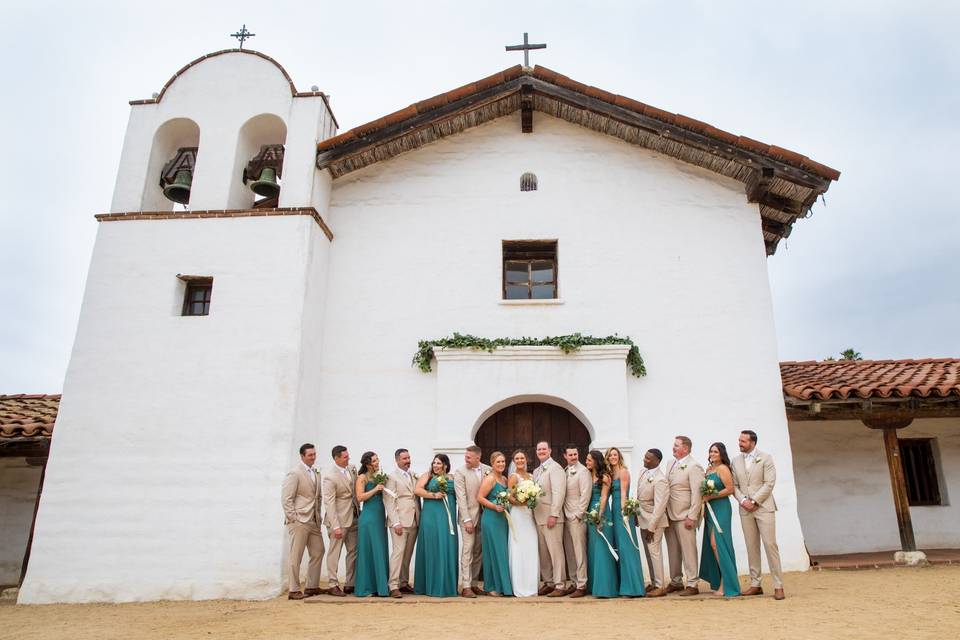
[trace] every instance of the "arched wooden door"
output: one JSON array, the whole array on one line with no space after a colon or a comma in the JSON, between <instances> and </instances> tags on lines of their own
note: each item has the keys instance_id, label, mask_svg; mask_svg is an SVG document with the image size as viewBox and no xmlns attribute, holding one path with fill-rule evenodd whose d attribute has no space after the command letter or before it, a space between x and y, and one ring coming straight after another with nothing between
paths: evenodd
<instances>
[{"instance_id":1,"label":"arched wooden door","mask_svg":"<svg viewBox=\"0 0 960 640\"><path fill-rule=\"evenodd\" d=\"M527 453L530 471L539 465L535 452L535 444L543 439L549 442L552 449L552 457L562 465L566 464L563 455L563 448L567 443L576 445L580 454L580 462L584 462L590 443L589 431L578 418L565 408L545 403L522 403L506 407L491 416L482 424L475 437L475 443L483 449L483 463L489 463L490 453L500 450L509 458L515 450L522 449Z\"/></svg>"}]
</instances>

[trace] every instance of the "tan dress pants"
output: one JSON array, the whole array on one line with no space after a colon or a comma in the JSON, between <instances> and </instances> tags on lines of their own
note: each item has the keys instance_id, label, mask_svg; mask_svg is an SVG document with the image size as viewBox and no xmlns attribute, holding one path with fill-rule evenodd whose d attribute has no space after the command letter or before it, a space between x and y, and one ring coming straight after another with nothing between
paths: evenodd
<instances>
[{"instance_id":1,"label":"tan dress pants","mask_svg":"<svg viewBox=\"0 0 960 640\"><path fill-rule=\"evenodd\" d=\"M761 563L760 546L762 542L767 558L768 564L775 588L783 588L782 573L779 550L776 542L775 511L756 511L752 513L740 509L740 516L745 542L747 548L751 582L751 586L761 586Z\"/></svg>"},{"instance_id":2,"label":"tan dress pants","mask_svg":"<svg viewBox=\"0 0 960 640\"><path fill-rule=\"evenodd\" d=\"M564 527L563 542L566 562L567 578L571 585L577 588L585 588L587 581L587 531L585 522L574 520L567 520Z\"/></svg>"},{"instance_id":3,"label":"tan dress pants","mask_svg":"<svg viewBox=\"0 0 960 640\"><path fill-rule=\"evenodd\" d=\"M479 576L482 564L481 534L477 523L475 523L473 533L468 532L461 524L460 531L461 535L460 582L461 589L470 588L474 586L480 586Z\"/></svg>"},{"instance_id":4,"label":"tan dress pants","mask_svg":"<svg viewBox=\"0 0 960 640\"><path fill-rule=\"evenodd\" d=\"M403 528L401 535L397 535L393 527L388 527L387 531L392 547L389 563L390 572L388 585L391 590L398 589L400 585L409 585L409 570L418 531L418 526Z\"/></svg>"},{"instance_id":5,"label":"tan dress pants","mask_svg":"<svg viewBox=\"0 0 960 640\"><path fill-rule=\"evenodd\" d=\"M318 588L319 584L325 546L323 540L321 529L317 526L309 523L294 522L286 525L289 538L289 592L295 592L302 591L301 587L300 572L303 556L306 549L309 556L306 588Z\"/></svg>"},{"instance_id":6,"label":"tan dress pants","mask_svg":"<svg viewBox=\"0 0 960 640\"><path fill-rule=\"evenodd\" d=\"M330 543L330 547L327 557L328 582L330 587L342 585L348 587L354 586L355 563L356 563L358 530L356 525L343 530L344 536L340 540L334 537L332 530L327 530ZM343 582L339 582L338 573L341 550L346 547L345 578Z\"/></svg>"},{"instance_id":7,"label":"tan dress pants","mask_svg":"<svg viewBox=\"0 0 960 640\"><path fill-rule=\"evenodd\" d=\"M562 521L558 521L552 529L545 525L537 525L541 581L545 584L560 587L564 584L564 572L565 558L563 546L564 526Z\"/></svg>"},{"instance_id":8,"label":"tan dress pants","mask_svg":"<svg viewBox=\"0 0 960 640\"><path fill-rule=\"evenodd\" d=\"M662 542L666 528L658 528L654 530L652 540L644 543L646 546L651 579L651 584L656 588L660 588L665 587L662 548ZM640 530L641 536L647 533L647 530Z\"/></svg>"},{"instance_id":9,"label":"tan dress pants","mask_svg":"<svg viewBox=\"0 0 960 640\"><path fill-rule=\"evenodd\" d=\"M684 586L684 574L686 578L686 586L697 587L699 581L698 572L698 556L696 542L696 528L687 529L684 525L684 521L669 520L669 526L665 531L667 546L671 583L677 586Z\"/></svg>"}]
</instances>

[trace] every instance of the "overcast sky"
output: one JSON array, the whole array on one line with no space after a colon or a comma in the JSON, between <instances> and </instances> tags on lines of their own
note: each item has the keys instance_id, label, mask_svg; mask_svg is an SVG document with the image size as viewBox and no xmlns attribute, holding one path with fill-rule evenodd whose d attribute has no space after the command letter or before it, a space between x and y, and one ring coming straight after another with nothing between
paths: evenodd
<instances>
[{"instance_id":1,"label":"overcast sky","mask_svg":"<svg viewBox=\"0 0 960 640\"><path fill-rule=\"evenodd\" d=\"M4 146L0 153L0 393L59 393L71 350L96 229L93 214L108 211L131 99L150 98L182 65L205 53L237 45L228 35L245 23L256 35L248 46L278 59L302 91L315 84L332 96L332 106L343 130L520 62L522 55L503 51L529 31L533 42L548 42L531 60L586 83L807 155L842 171L840 179L768 262L782 360L822 358L851 346L871 358L960 356L960 168L954 154L960 140L960 3L942 2L680 2L417 2L413 1L168 3L0 1L0 46L5 64L0 87L0 124Z\"/></svg>"}]
</instances>

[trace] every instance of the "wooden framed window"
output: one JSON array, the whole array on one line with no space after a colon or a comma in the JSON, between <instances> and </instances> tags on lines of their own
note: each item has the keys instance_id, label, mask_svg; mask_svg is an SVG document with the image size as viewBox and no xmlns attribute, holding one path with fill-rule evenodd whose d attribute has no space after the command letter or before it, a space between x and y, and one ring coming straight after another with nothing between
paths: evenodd
<instances>
[{"instance_id":1,"label":"wooden framed window","mask_svg":"<svg viewBox=\"0 0 960 640\"><path fill-rule=\"evenodd\" d=\"M537 299L554 299L558 298L557 277L557 240L544 240L542 241L503 241L503 274L502 281L503 299L508 300Z\"/></svg>"},{"instance_id":2,"label":"wooden framed window","mask_svg":"<svg viewBox=\"0 0 960 640\"><path fill-rule=\"evenodd\" d=\"M901 458L907 489L908 501L910 506L938 506L942 504L939 486L939 477L935 460L933 438L913 438L911 439L899 439L898 443L901 454Z\"/></svg>"},{"instance_id":3,"label":"wooden framed window","mask_svg":"<svg viewBox=\"0 0 960 640\"><path fill-rule=\"evenodd\" d=\"M178 277L186 283L182 312L181 316L208 316L211 302L213 278L204 276L190 276L178 275Z\"/></svg>"}]
</instances>

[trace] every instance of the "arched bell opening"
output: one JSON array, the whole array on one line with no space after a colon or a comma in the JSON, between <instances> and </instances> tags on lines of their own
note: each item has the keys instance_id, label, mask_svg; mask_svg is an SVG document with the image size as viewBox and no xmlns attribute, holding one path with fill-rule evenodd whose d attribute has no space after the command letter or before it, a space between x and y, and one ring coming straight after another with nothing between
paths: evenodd
<instances>
[{"instance_id":1,"label":"arched bell opening","mask_svg":"<svg viewBox=\"0 0 960 640\"><path fill-rule=\"evenodd\" d=\"M280 117L273 114L261 114L248 120L240 129L231 182L229 208L246 209L260 207L277 207L282 186L284 152L287 130L285 123Z\"/></svg>"},{"instance_id":2,"label":"arched bell opening","mask_svg":"<svg viewBox=\"0 0 960 640\"><path fill-rule=\"evenodd\" d=\"M141 204L141 211L168 211L176 209L182 210L188 207L194 181L194 168L199 151L200 129L196 122L188 118L177 118L166 121L158 128L154 135Z\"/></svg>"}]
</instances>

